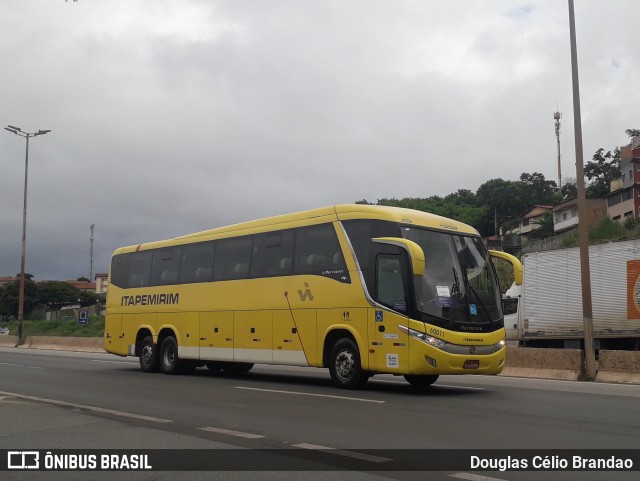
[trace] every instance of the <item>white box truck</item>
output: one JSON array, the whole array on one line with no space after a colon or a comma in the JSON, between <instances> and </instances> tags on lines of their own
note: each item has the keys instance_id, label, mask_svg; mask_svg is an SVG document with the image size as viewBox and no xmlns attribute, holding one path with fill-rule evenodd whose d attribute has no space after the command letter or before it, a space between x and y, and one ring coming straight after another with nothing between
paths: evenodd
<instances>
[{"instance_id":1,"label":"white box truck","mask_svg":"<svg viewBox=\"0 0 640 481\"><path fill-rule=\"evenodd\" d=\"M580 258L578 247L523 254L523 277L521 285L513 285L504 295L505 315L505 326L508 340L518 340L520 345L534 347L580 348L584 333ZM589 246L594 343L596 349L615 349L640 350L640 239Z\"/></svg>"}]
</instances>

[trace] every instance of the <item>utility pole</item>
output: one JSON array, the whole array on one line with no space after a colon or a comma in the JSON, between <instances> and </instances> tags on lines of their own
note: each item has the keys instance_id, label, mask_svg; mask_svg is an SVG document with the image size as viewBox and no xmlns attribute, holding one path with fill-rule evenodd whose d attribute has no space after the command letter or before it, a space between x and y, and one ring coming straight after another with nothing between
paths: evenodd
<instances>
[{"instance_id":1,"label":"utility pole","mask_svg":"<svg viewBox=\"0 0 640 481\"><path fill-rule=\"evenodd\" d=\"M572 72L574 120L577 184L578 218L578 227L580 254L584 338L585 372L586 380L594 381L596 374L595 352L594 348L592 303L590 273L586 196L584 177L583 150L579 88L576 41L574 6L573 0L568 0L569 8L570 37Z\"/></svg>"},{"instance_id":2,"label":"utility pole","mask_svg":"<svg viewBox=\"0 0 640 481\"><path fill-rule=\"evenodd\" d=\"M558 189L562 188L561 178L562 180L561 171L561 161L560 138L560 119L563 115L558 111L554 112L555 126L555 131L557 143L557 150L558 184L557 183Z\"/></svg>"},{"instance_id":3,"label":"utility pole","mask_svg":"<svg viewBox=\"0 0 640 481\"><path fill-rule=\"evenodd\" d=\"M90 229L90 262L89 279L90 283L92 281L93 269L93 252L94 232L95 224L91 224Z\"/></svg>"}]
</instances>

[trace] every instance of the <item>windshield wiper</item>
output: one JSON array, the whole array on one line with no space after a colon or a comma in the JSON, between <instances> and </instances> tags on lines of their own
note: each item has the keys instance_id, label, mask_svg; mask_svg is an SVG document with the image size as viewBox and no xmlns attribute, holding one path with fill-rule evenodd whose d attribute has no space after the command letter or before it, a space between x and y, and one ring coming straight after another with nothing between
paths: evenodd
<instances>
[{"instance_id":1,"label":"windshield wiper","mask_svg":"<svg viewBox=\"0 0 640 481\"><path fill-rule=\"evenodd\" d=\"M488 322L491 322L491 318L483 302L478 294L474 288L470 285L466 271L466 268L463 264L462 268L462 272L463 280L465 284L465 287L469 289L473 294L477 300L482 310L485 315Z\"/></svg>"},{"instance_id":2,"label":"windshield wiper","mask_svg":"<svg viewBox=\"0 0 640 481\"><path fill-rule=\"evenodd\" d=\"M452 286L451 293L451 297L456 296L454 295L460 294L460 286L459 281L455 267L452 267L454 279L454 282Z\"/></svg>"}]
</instances>

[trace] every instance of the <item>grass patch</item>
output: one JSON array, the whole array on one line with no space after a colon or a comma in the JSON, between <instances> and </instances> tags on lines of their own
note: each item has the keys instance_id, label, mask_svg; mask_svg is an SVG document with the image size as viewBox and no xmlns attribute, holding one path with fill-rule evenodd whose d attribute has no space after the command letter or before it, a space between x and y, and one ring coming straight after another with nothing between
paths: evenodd
<instances>
[{"instance_id":1,"label":"grass patch","mask_svg":"<svg viewBox=\"0 0 640 481\"><path fill-rule=\"evenodd\" d=\"M104 333L104 316L90 316L89 321L87 326L80 325L77 320L54 320L50 321L38 320L23 320L23 336L50 336L73 337L103 337ZM18 335L18 320L8 321L0 322L0 327L7 327L10 331L9 335Z\"/></svg>"}]
</instances>

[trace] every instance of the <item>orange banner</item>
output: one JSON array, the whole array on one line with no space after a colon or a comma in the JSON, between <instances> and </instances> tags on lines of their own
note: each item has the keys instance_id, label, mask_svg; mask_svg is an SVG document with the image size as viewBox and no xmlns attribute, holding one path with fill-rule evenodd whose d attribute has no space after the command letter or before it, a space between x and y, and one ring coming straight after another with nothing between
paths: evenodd
<instances>
[{"instance_id":1,"label":"orange banner","mask_svg":"<svg viewBox=\"0 0 640 481\"><path fill-rule=\"evenodd\" d=\"M627 313L628 319L640 319L640 260L634 260L630 261L627 261Z\"/></svg>"}]
</instances>

